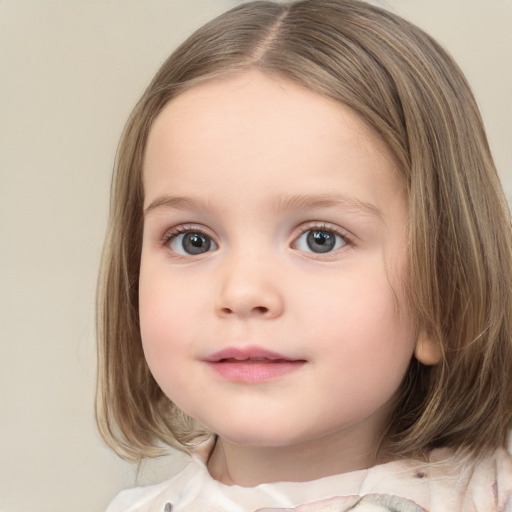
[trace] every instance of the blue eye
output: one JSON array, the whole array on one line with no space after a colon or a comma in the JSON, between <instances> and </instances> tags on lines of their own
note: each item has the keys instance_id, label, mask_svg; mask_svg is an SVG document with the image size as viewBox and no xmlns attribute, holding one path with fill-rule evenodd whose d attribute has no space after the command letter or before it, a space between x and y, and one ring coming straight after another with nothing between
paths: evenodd
<instances>
[{"instance_id":1,"label":"blue eye","mask_svg":"<svg viewBox=\"0 0 512 512\"><path fill-rule=\"evenodd\" d=\"M217 249L217 246L213 240L206 234L199 232L190 231L188 232L177 234L173 234L170 240L169 246L173 252L182 255L200 255L213 250Z\"/></svg>"},{"instance_id":2,"label":"blue eye","mask_svg":"<svg viewBox=\"0 0 512 512\"><path fill-rule=\"evenodd\" d=\"M305 252L322 253L328 253L343 247L347 242L343 237L330 230L324 229L313 229L305 232L299 237L295 245L297 249Z\"/></svg>"}]
</instances>

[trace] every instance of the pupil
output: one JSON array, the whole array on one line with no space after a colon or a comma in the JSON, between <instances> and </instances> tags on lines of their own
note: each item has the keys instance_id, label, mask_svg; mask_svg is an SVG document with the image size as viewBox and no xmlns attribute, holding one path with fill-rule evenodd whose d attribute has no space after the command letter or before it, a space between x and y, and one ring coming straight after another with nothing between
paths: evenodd
<instances>
[{"instance_id":1,"label":"pupil","mask_svg":"<svg viewBox=\"0 0 512 512\"><path fill-rule=\"evenodd\" d=\"M203 241L200 236L194 235L196 236L191 236L190 240L191 244L195 247L201 247L203 243Z\"/></svg>"},{"instance_id":2,"label":"pupil","mask_svg":"<svg viewBox=\"0 0 512 512\"><path fill-rule=\"evenodd\" d=\"M307 236L307 243L309 248L314 252L323 253L331 251L334 247L336 242L335 237L333 234L327 231L314 230L309 232Z\"/></svg>"},{"instance_id":3,"label":"pupil","mask_svg":"<svg viewBox=\"0 0 512 512\"><path fill-rule=\"evenodd\" d=\"M209 250L211 244L209 238L204 235L200 233L189 233L184 236L183 241L183 249L190 254L201 254Z\"/></svg>"}]
</instances>

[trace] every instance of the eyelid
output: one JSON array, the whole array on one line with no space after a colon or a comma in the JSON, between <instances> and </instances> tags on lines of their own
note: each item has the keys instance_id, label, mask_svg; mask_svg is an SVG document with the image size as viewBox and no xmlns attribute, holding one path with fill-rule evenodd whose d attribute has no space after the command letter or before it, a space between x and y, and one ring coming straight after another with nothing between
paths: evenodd
<instances>
[{"instance_id":1,"label":"eyelid","mask_svg":"<svg viewBox=\"0 0 512 512\"><path fill-rule=\"evenodd\" d=\"M299 233L294 237L296 238L305 233L312 230L323 230L332 232L337 235L341 236L343 238L352 243L354 236L347 230L335 224L330 223L325 221L309 221L298 227Z\"/></svg>"}]
</instances>

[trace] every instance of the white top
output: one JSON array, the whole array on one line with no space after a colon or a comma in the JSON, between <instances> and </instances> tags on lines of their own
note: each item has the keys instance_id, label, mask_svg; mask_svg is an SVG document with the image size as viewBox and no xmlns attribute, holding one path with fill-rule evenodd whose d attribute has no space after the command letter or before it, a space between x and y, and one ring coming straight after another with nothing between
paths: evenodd
<instances>
[{"instance_id":1,"label":"white top","mask_svg":"<svg viewBox=\"0 0 512 512\"><path fill-rule=\"evenodd\" d=\"M492 456L476 462L457 463L449 450L442 449L432 452L430 463L425 463L409 460L396 461L357 471L335 475L308 482L283 482L264 484L253 487L229 486L214 480L210 475L205 464L214 442L210 440L200 446L188 465L178 474L169 480L156 485L125 490L118 494L108 508L107 512L281 512L289 511L308 512L512 512L512 457L503 449L499 450Z\"/></svg>"}]
</instances>

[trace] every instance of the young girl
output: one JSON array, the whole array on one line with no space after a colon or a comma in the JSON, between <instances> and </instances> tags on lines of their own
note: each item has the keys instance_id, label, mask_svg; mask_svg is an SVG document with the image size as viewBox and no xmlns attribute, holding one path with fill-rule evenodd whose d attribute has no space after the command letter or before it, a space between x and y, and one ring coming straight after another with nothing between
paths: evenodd
<instances>
[{"instance_id":1,"label":"young girl","mask_svg":"<svg viewBox=\"0 0 512 512\"><path fill-rule=\"evenodd\" d=\"M356 0L300 0L292 3L252 2L237 7L199 29L163 65L131 115L120 146L112 188L111 212L99 288L99 338L98 423L103 437L118 454L132 460L157 456L169 445L189 452L192 460L181 473L160 485L123 491L113 500L108 512L231 512L265 510L330 511L512 511L512 460L505 447L512 420L512 246L509 213L491 158L477 107L461 71L441 47L419 29L395 15Z\"/></svg>"}]
</instances>

